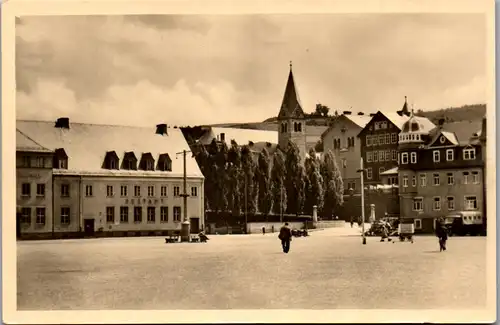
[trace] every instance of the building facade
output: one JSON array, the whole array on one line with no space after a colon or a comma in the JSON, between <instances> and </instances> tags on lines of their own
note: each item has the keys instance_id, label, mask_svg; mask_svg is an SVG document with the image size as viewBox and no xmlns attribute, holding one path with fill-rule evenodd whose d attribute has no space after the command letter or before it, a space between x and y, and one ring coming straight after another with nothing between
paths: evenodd
<instances>
[{"instance_id":1,"label":"building facade","mask_svg":"<svg viewBox=\"0 0 500 325\"><path fill-rule=\"evenodd\" d=\"M154 128L148 128L96 125L75 123L69 124L69 118L58 119L55 126L51 123L36 121L17 121L17 129L26 134L54 152L53 164L48 168L52 174L52 212L48 216L52 221L52 229L45 227L38 235L60 237L91 236L99 234L108 236L164 234L171 231L180 230L184 215L183 193L184 167L184 150L190 151L180 129L168 129L164 123ZM186 154L187 204L187 217L191 224L191 232L197 232L204 228L204 202L203 193L204 179L192 154Z\"/></svg>"},{"instance_id":2,"label":"building facade","mask_svg":"<svg viewBox=\"0 0 500 325\"><path fill-rule=\"evenodd\" d=\"M360 173L357 171L360 169L361 147L361 142L357 135L366 125L370 121L371 117L363 115L351 115L349 111L334 119L330 127L323 133L322 137L324 152L332 151L335 155L338 165L341 170L346 195L353 193L360 194Z\"/></svg>"},{"instance_id":3,"label":"building facade","mask_svg":"<svg viewBox=\"0 0 500 325\"><path fill-rule=\"evenodd\" d=\"M52 187L52 175L53 153L52 151L44 147L18 130L16 132L16 188L17 216L18 236L24 237L37 233L50 233L53 225L52 220Z\"/></svg>"},{"instance_id":4,"label":"building facade","mask_svg":"<svg viewBox=\"0 0 500 325\"><path fill-rule=\"evenodd\" d=\"M301 161L304 162L307 154L306 137L306 121L304 113L297 90L292 69L292 65L290 62L290 70L283 98L280 110L278 116L278 145L283 150L287 150L288 144L291 142L297 145L300 153Z\"/></svg>"},{"instance_id":5,"label":"building facade","mask_svg":"<svg viewBox=\"0 0 500 325\"><path fill-rule=\"evenodd\" d=\"M470 125L458 125L459 132L454 132L457 123L444 124L442 119L437 127L430 128L421 118L412 115L404 125L399 138L399 167L398 172L399 180L400 212L401 216L415 218L415 225L416 231L425 232L432 232L435 228L436 219L455 212L468 211L477 211L477 217L484 215L483 206L484 197L483 184L484 163L482 155L482 148L479 142L474 141L473 133L480 125L480 121L474 125L472 131Z\"/></svg>"}]
</instances>

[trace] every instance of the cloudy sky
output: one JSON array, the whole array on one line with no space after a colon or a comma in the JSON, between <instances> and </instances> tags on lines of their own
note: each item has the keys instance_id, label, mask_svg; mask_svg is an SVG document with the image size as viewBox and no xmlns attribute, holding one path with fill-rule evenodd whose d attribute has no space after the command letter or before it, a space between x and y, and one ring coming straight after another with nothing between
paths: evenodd
<instances>
[{"instance_id":1,"label":"cloudy sky","mask_svg":"<svg viewBox=\"0 0 500 325\"><path fill-rule=\"evenodd\" d=\"M87 16L21 17L16 24L16 56L17 118L52 120L61 116L69 116L73 121L147 126L161 122L179 125L259 121L278 114L291 60L304 110L311 112L318 102L335 109L369 112L401 109L405 94L416 109L429 110L458 105L486 102L486 23L483 15L462 14L325 14L321 15L210 16Z\"/></svg>"}]
</instances>

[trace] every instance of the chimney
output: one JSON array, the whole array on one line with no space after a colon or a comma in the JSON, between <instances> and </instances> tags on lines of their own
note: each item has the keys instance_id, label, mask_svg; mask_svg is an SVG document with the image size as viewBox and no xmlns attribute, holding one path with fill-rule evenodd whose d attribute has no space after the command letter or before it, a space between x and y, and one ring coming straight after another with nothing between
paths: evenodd
<instances>
[{"instance_id":1,"label":"chimney","mask_svg":"<svg viewBox=\"0 0 500 325\"><path fill-rule=\"evenodd\" d=\"M370 117L372 117L376 115L376 113L370 113Z\"/></svg>"},{"instance_id":2,"label":"chimney","mask_svg":"<svg viewBox=\"0 0 500 325\"><path fill-rule=\"evenodd\" d=\"M358 114L358 116L362 116L365 114L362 112L358 112L357 116Z\"/></svg>"},{"instance_id":3,"label":"chimney","mask_svg":"<svg viewBox=\"0 0 500 325\"><path fill-rule=\"evenodd\" d=\"M58 128L64 129L68 129L70 128L69 123L69 118L67 117L60 117L62 118L58 118L55 123L55 127Z\"/></svg>"},{"instance_id":4,"label":"chimney","mask_svg":"<svg viewBox=\"0 0 500 325\"><path fill-rule=\"evenodd\" d=\"M156 134L163 135L168 135L167 128L167 124L159 124L157 125L156 126Z\"/></svg>"},{"instance_id":5,"label":"chimney","mask_svg":"<svg viewBox=\"0 0 500 325\"><path fill-rule=\"evenodd\" d=\"M351 115L351 111L343 111L343 114L346 115Z\"/></svg>"}]
</instances>

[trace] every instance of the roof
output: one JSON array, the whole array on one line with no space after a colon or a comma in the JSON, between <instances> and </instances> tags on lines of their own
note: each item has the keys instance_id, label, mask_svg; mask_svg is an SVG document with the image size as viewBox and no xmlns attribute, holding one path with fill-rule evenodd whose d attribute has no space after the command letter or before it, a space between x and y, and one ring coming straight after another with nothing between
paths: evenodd
<instances>
[{"instance_id":1,"label":"roof","mask_svg":"<svg viewBox=\"0 0 500 325\"><path fill-rule=\"evenodd\" d=\"M16 151L31 152L43 152L48 153L53 152L53 151L44 147L35 141L19 130L16 130Z\"/></svg>"},{"instance_id":2,"label":"roof","mask_svg":"<svg viewBox=\"0 0 500 325\"><path fill-rule=\"evenodd\" d=\"M468 144L471 138L476 130L481 129L482 123L482 119L480 118L476 120L457 121L457 122L445 123L442 128L442 131L452 133L456 136L456 140L462 145Z\"/></svg>"},{"instance_id":3,"label":"roof","mask_svg":"<svg viewBox=\"0 0 500 325\"><path fill-rule=\"evenodd\" d=\"M398 167L393 167L395 168L392 168L380 174L381 175L391 175L398 174Z\"/></svg>"},{"instance_id":4,"label":"roof","mask_svg":"<svg viewBox=\"0 0 500 325\"><path fill-rule=\"evenodd\" d=\"M220 134L224 132L224 136L226 144L230 145L233 139L238 145L247 145L250 141L254 143L262 142L266 143L277 144L278 142L278 131L270 131L258 130L246 129L234 128L211 127L197 142L204 145L208 145L215 139L220 139Z\"/></svg>"},{"instance_id":5,"label":"roof","mask_svg":"<svg viewBox=\"0 0 500 325\"><path fill-rule=\"evenodd\" d=\"M372 117L368 115L348 115L342 114L333 120L330 126L321 134L321 138L322 138L327 135L328 132L334 128L336 123L339 118L343 118L347 119L358 126L360 129L364 129L369 122L371 121Z\"/></svg>"},{"instance_id":6,"label":"roof","mask_svg":"<svg viewBox=\"0 0 500 325\"><path fill-rule=\"evenodd\" d=\"M282 102L280 111L277 118L285 118L289 117L296 118L303 118L304 114L298 93L296 87L293 73L292 69L292 65L290 62L290 70L285 90Z\"/></svg>"},{"instance_id":7,"label":"roof","mask_svg":"<svg viewBox=\"0 0 500 325\"><path fill-rule=\"evenodd\" d=\"M189 147L180 129L168 128L168 135L162 135L156 134L156 128L102 125L93 124L71 123L69 129L54 128L54 122L38 121L27 121L17 120L16 129L52 151L62 147L68 156L68 170L55 169L54 174L98 175L107 176L181 177L183 177L183 158L176 159L176 154L185 150L189 151ZM143 153L150 153L157 162L160 154L168 154L172 162L172 171L114 170L109 170L102 167L107 151L115 151L121 160L126 152L133 152L139 161ZM188 154L186 160L187 177L203 177L195 158Z\"/></svg>"},{"instance_id":8,"label":"roof","mask_svg":"<svg viewBox=\"0 0 500 325\"><path fill-rule=\"evenodd\" d=\"M398 113L394 112L386 112L386 113L379 111L379 113L381 113L383 115L389 120L397 127L401 130L403 126L404 123L408 120L408 116L402 115L404 116L400 116Z\"/></svg>"},{"instance_id":9,"label":"roof","mask_svg":"<svg viewBox=\"0 0 500 325\"><path fill-rule=\"evenodd\" d=\"M427 118L425 117L418 116L412 115L411 117L406 120L408 121L404 123L403 128L404 130L407 123L418 123L418 131L412 131L410 127L408 132L416 132L428 134L429 133L437 126Z\"/></svg>"}]
</instances>

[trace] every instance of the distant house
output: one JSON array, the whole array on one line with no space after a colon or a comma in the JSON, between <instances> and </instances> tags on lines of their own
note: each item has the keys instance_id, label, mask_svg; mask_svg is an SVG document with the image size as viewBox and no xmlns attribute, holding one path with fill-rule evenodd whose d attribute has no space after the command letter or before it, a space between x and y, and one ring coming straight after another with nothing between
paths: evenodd
<instances>
[{"instance_id":1,"label":"distant house","mask_svg":"<svg viewBox=\"0 0 500 325\"><path fill-rule=\"evenodd\" d=\"M270 143L276 145L278 142L278 131L272 131L256 130L235 128L215 127L205 127L206 130L204 134L198 139L197 144L207 146L211 144L213 140L220 142L225 142L229 148L234 140L239 146L261 143Z\"/></svg>"}]
</instances>

